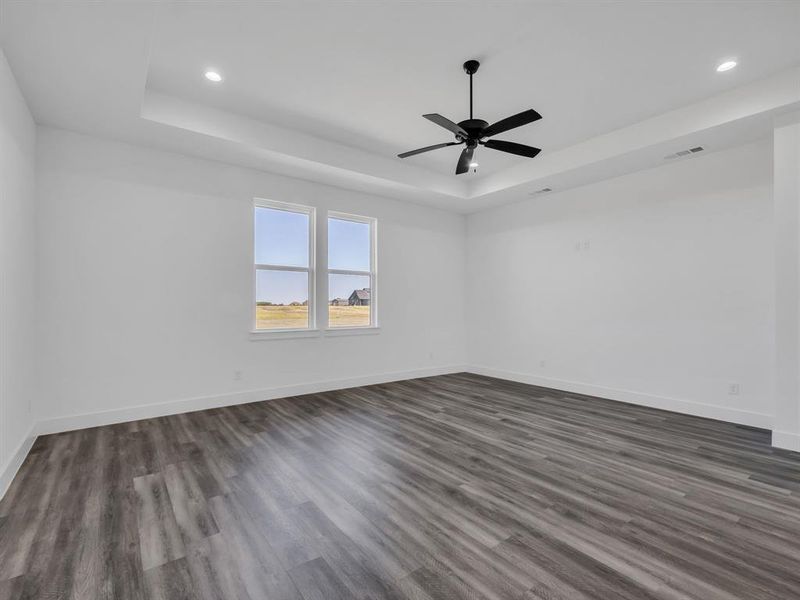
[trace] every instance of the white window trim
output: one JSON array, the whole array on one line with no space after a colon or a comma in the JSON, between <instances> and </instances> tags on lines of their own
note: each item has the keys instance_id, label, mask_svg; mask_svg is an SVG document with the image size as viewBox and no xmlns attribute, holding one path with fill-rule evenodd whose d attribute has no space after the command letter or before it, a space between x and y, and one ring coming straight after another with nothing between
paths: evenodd
<instances>
[{"instance_id":1,"label":"white window trim","mask_svg":"<svg viewBox=\"0 0 800 600\"><path fill-rule=\"evenodd\" d=\"M328 227L328 219L332 218L354 222L368 224L370 228L370 271L364 271L328 268L326 279L329 283L331 274L353 275L368 276L370 280L370 325L356 326L331 327L328 321L324 331L326 336L345 335L352 335L360 333L378 333L380 329L378 318L377 243L377 218L368 217L335 211L328 211L326 221L326 232ZM329 299L326 298L327 309L325 314L329 314ZM326 248L327 253L330 248Z\"/></svg>"},{"instance_id":2,"label":"white window trim","mask_svg":"<svg viewBox=\"0 0 800 600\"><path fill-rule=\"evenodd\" d=\"M277 339L284 339L294 337L312 337L318 334L318 329L316 325L316 208L309 206L259 198L255 198L253 202L251 228L251 244L253 260L251 320L251 336L255 339L262 339L268 336L273 336ZM272 270L302 272L308 272L308 327L303 328L257 329L256 307L257 303L257 274L259 270ZM309 220L308 243L308 267L300 267L255 263L255 212L257 208L264 208L306 214Z\"/></svg>"}]
</instances>

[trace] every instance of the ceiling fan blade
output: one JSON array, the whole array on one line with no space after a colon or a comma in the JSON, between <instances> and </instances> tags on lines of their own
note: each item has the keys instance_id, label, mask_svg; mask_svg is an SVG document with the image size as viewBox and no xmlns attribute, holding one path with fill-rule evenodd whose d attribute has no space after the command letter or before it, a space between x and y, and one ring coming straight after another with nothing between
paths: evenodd
<instances>
[{"instance_id":1,"label":"ceiling fan blade","mask_svg":"<svg viewBox=\"0 0 800 600\"><path fill-rule=\"evenodd\" d=\"M537 148L517 143L498 140L489 140L483 143L485 147L501 151L531 158L535 157L541 150Z\"/></svg>"},{"instance_id":2,"label":"ceiling fan blade","mask_svg":"<svg viewBox=\"0 0 800 600\"><path fill-rule=\"evenodd\" d=\"M536 121L542 118L538 112L532 109L529 109L522 112L492 124L482 131L482 137L489 137Z\"/></svg>"},{"instance_id":3,"label":"ceiling fan blade","mask_svg":"<svg viewBox=\"0 0 800 600\"><path fill-rule=\"evenodd\" d=\"M406 152L397 155L399 156L397 157L404 158L422 153L441 148L454 145L459 145L461 142L448 142L429 146Z\"/></svg>"},{"instance_id":4,"label":"ceiling fan blade","mask_svg":"<svg viewBox=\"0 0 800 600\"><path fill-rule=\"evenodd\" d=\"M474 146L464 148L460 156L456 169L456 173L457 175L465 173L469 171L469 166L472 161L474 150Z\"/></svg>"},{"instance_id":5,"label":"ceiling fan blade","mask_svg":"<svg viewBox=\"0 0 800 600\"><path fill-rule=\"evenodd\" d=\"M460 126L439 114L434 113L432 114L425 114L423 117L461 137L465 138L465 139L469 137L468 133Z\"/></svg>"}]
</instances>

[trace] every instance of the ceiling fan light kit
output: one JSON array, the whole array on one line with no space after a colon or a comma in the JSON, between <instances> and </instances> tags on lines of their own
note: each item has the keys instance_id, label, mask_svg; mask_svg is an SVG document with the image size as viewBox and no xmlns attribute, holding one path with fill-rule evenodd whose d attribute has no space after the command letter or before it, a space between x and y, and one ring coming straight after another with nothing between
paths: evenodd
<instances>
[{"instance_id":1,"label":"ceiling fan light kit","mask_svg":"<svg viewBox=\"0 0 800 600\"><path fill-rule=\"evenodd\" d=\"M496 150L530 158L535 157L541 149L513 142L487 139L495 135L536 121L542 118L536 110L529 109L490 125L487 121L473 118L473 86L472 79L481 64L476 60L469 60L462 65L470 80L470 118L456 123L436 113L426 114L423 117L455 134L455 141L437 144L398 154L399 158L404 158L437 149L455 145L466 145L459 158L456 168L456 175L466 173L476 164L473 158L475 149L480 145Z\"/></svg>"}]
</instances>

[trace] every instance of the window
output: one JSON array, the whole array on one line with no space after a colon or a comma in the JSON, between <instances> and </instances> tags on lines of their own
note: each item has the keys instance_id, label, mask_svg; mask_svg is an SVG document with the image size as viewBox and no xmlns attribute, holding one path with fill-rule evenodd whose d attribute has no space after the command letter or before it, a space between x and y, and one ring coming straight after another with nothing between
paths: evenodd
<instances>
[{"instance_id":1,"label":"window","mask_svg":"<svg viewBox=\"0 0 800 600\"><path fill-rule=\"evenodd\" d=\"M338 213L329 213L328 224L328 295L329 299L328 318L330 328L347 327L374 327L377 323L377 300L375 254L376 223L374 219Z\"/></svg>"},{"instance_id":2,"label":"window","mask_svg":"<svg viewBox=\"0 0 800 600\"><path fill-rule=\"evenodd\" d=\"M315 324L313 303L315 247L314 224L314 209L310 207L262 200L256 200L254 211L254 242L255 330L282 330L313 329Z\"/></svg>"}]
</instances>

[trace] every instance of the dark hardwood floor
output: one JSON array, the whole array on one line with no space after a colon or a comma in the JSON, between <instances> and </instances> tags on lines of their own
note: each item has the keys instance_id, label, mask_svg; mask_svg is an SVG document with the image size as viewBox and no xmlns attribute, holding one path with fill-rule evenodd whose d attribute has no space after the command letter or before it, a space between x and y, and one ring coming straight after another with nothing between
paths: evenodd
<instances>
[{"instance_id":1,"label":"dark hardwood floor","mask_svg":"<svg viewBox=\"0 0 800 600\"><path fill-rule=\"evenodd\" d=\"M0 506L0 599L265 599L308 600L603 599L792 600L800 597L800 455L773 450L765 431L466 374L457 374L263 402L40 437Z\"/></svg>"}]
</instances>

